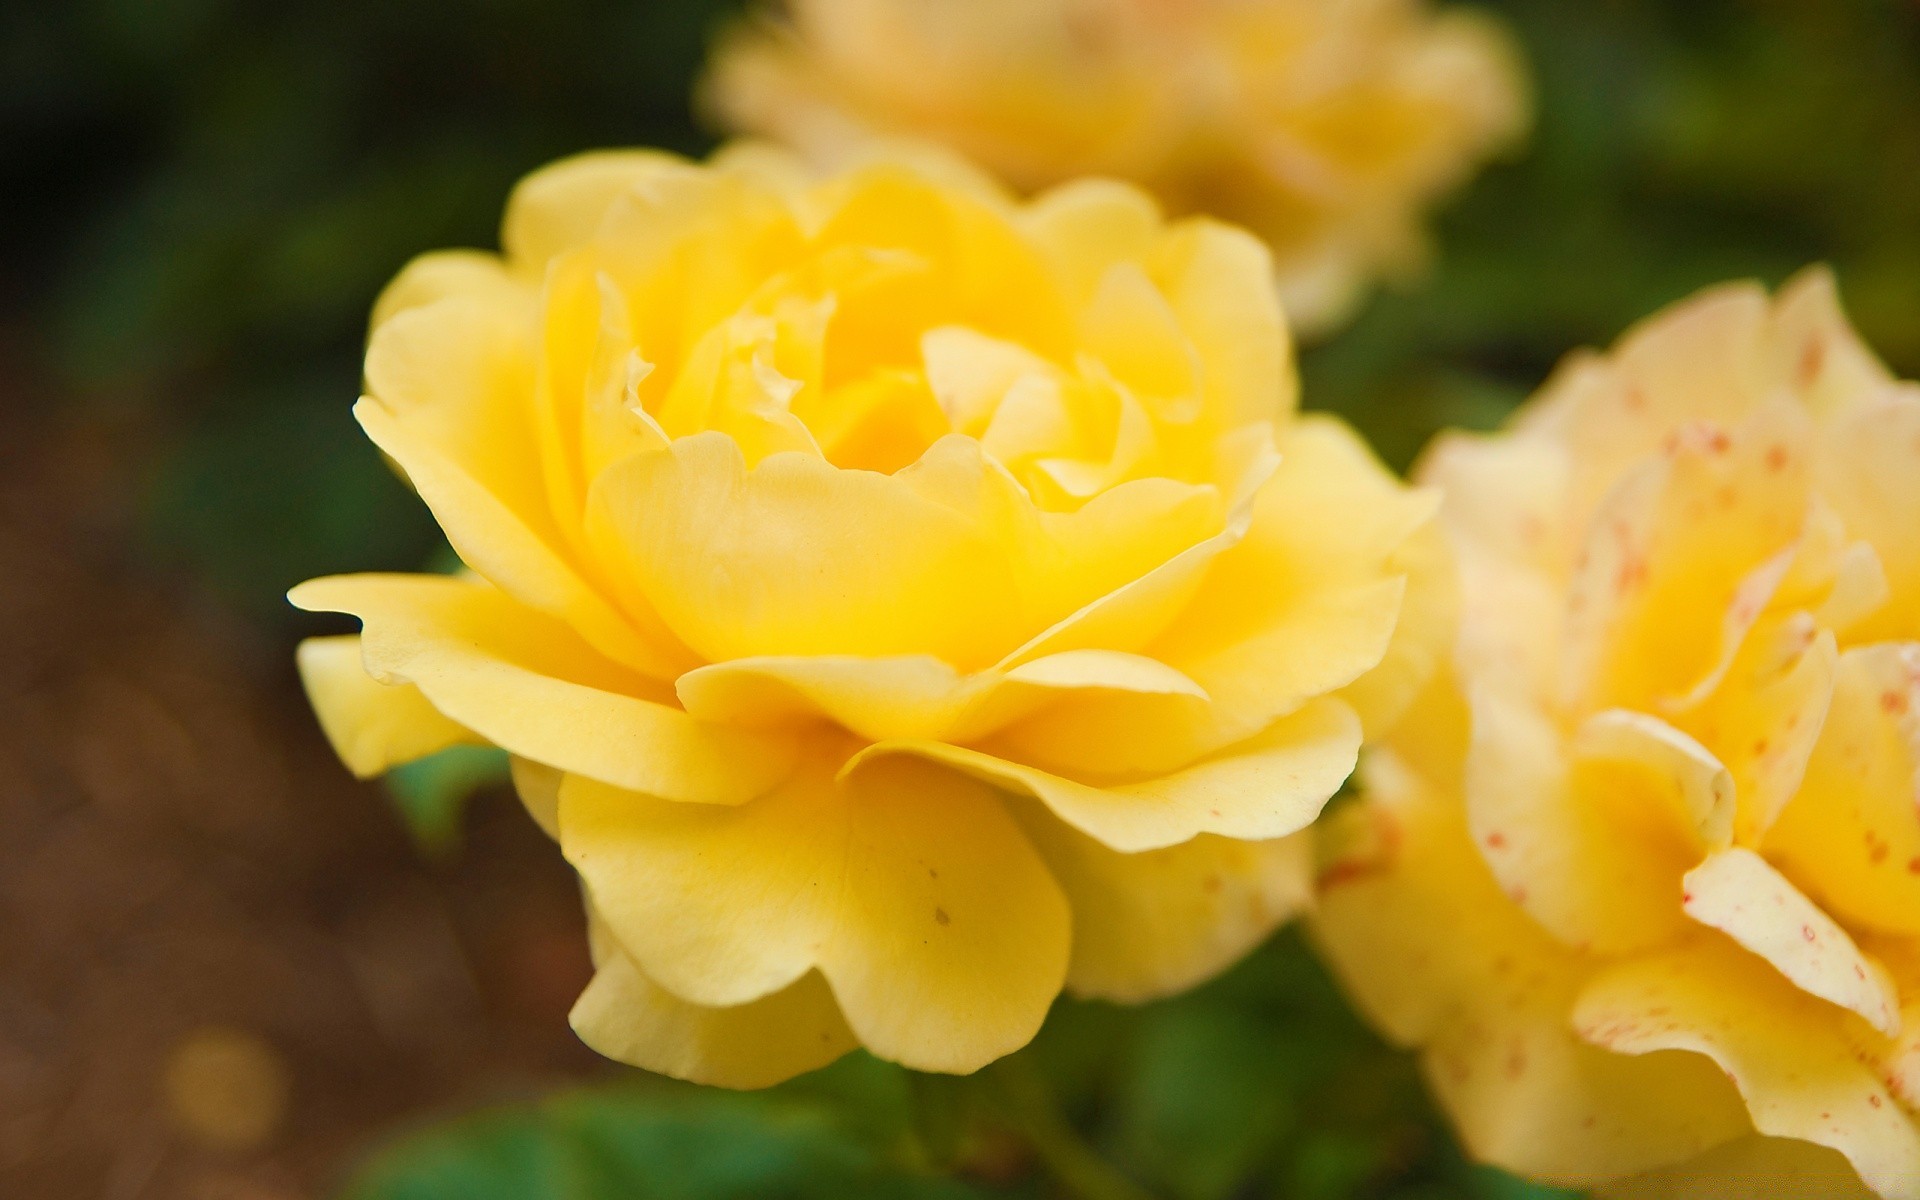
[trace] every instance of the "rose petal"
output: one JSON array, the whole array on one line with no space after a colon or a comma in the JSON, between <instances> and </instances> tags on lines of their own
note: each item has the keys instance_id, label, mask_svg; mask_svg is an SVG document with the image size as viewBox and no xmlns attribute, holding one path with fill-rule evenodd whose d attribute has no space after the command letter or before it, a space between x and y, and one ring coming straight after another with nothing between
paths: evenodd
<instances>
[{"instance_id":1,"label":"rose petal","mask_svg":"<svg viewBox=\"0 0 1920 1200\"><path fill-rule=\"evenodd\" d=\"M1920 386L1909 384L1885 390L1881 400L1838 422L1820 468L1821 493L1840 512L1850 532L1869 541L1877 552L1891 590L1891 600L1849 633L1858 644L1883 640L1920 640Z\"/></svg>"},{"instance_id":2,"label":"rose petal","mask_svg":"<svg viewBox=\"0 0 1920 1200\"><path fill-rule=\"evenodd\" d=\"M1574 580L1567 637L1565 699L1577 708L1620 707L1678 712L1704 696L1753 628L1791 562L1778 556L1796 544L1804 530L1810 495L1812 427L1803 410L1784 401L1770 401L1736 427L1683 426L1665 457L1646 461L1626 476L1597 515Z\"/></svg>"},{"instance_id":3,"label":"rose petal","mask_svg":"<svg viewBox=\"0 0 1920 1200\"><path fill-rule=\"evenodd\" d=\"M598 544L625 557L621 569L676 633L710 662L763 656L840 655L871 657L930 654L964 671L991 665L1040 629L1149 572L1220 528L1217 493L1167 480L1139 481L1104 494L1074 514L1044 514L970 439L944 438L914 465L892 476L840 470L813 456L778 453L749 470L731 440L709 432L683 439L664 452L636 457L606 473L595 488L606 531Z\"/></svg>"},{"instance_id":4,"label":"rose petal","mask_svg":"<svg viewBox=\"0 0 1920 1200\"><path fill-rule=\"evenodd\" d=\"M1920 1130L1872 1073L1855 1058L1824 1003L1798 991L1761 960L1726 943L1704 943L1668 955L1625 962L1602 973L1583 991L1573 1017L1576 1030L1591 1043L1630 1056L1679 1049L1710 1058L1730 1075L1744 1098L1755 1129L1762 1134L1804 1140L1841 1151L1872 1190L1891 1200L1920 1198Z\"/></svg>"},{"instance_id":5,"label":"rose petal","mask_svg":"<svg viewBox=\"0 0 1920 1200\"><path fill-rule=\"evenodd\" d=\"M457 744L484 743L482 738L441 714L416 687L406 684L383 684L368 674L363 662L360 636L306 638L298 647L297 664L305 691L335 752L358 779L367 779Z\"/></svg>"},{"instance_id":6,"label":"rose petal","mask_svg":"<svg viewBox=\"0 0 1920 1200\"><path fill-rule=\"evenodd\" d=\"M1311 893L1311 851L1302 834L1271 841L1240 841L1203 834L1177 846L1122 855L1067 825L1039 805L1023 804L1013 810L1067 896L1073 915L1073 946L1066 987L1075 995L1134 1004L1180 992L1199 984L1234 963L1305 906Z\"/></svg>"},{"instance_id":7,"label":"rose petal","mask_svg":"<svg viewBox=\"0 0 1920 1200\"><path fill-rule=\"evenodd\" d=\"M378 401L368 398L356 405L354 414L371 440L401 465L464 563L501 589L522 602L569 623L597 649L620 662L657 679L671 679L695 660L641 599L618 612L569 560L556 535L544 535L451 459L414 434Z\"/></svg>"},{"instance_id":8,"label":"rose petal","mask_svg":"<svg viewBox=\"0 0 1920 1200\"><path fill-rule=\"evenodd\" d=\"M1268 248L1248 232L1206 219L1191 219L1174 224L1155 248L1148 268L1191 344L1201 366L1205 410L1219 428L1233 428L1248 422L1282 420L1295 410L1298 389L1288 328L1273 288L1273 260Z\"/></svg>"},{"instance_id":9,"label":"rose petal","mask_svg":"<svg viewBox=\"0 0 1920 1200\"><path fill-rule=\"evenodd\" d=\"M1831 704L1800 788L1765 836L1764 851L1838 915L1871 928L1908 936L1920 934L1920 645L1879 644L1850 650L1839 657Z\"/></svg>"},{"instance_id":10,"label":"rose petal","mask_svg":"<svg viewBox=\"0 0 1920 1200\"><path fill-rule=\"evenodd\" d=\"M765 797L735 808L666 804L570 775L561 792L562 845L612 932L647 977L680 998L703 1004L744 1004L785 989L817 966L860 1043L877 1054L921 1070L969 1072L1022 1045L1032 1037L1063 981L1069 952L1069 908L1044 866L994 793L959 775L921 763L883 763L840 783L825 769L808 769Z\"/></svg>"},{"instance_id":11,"label":"rose petal","mask_svg":"<svg viewBox=\"0 0 1920 1200\"><path fill-rule=\"evenodd\" d=\"M887 741L869 746L847 764L845 772L855 773L871 763L898 756L918 757L949 765L992 784L1040 799L1057 817L1116 851L1135 852L1177 845L1205 832L1254 841L1283 837L1308 825L1353 769L1360 742L1359 722L1352 710L1335 699L1315 700L1259 735L1175 773L1129 782L1095 786L977 750L926 741Z\"/></svg>"},{"instance_id":12,"label":"rose petal","mask_svg":"<svg viewBox=\"0 0 1920 1200\"><path fill-rule=\"evenodd\" d=\"M1724 933L1771 964L1799 989L1852 1011L1887 1036L1896 1036L1900 1028L1899 997L1884 969L1862 953L1851 937L1765 860L1745 848L1733 847L1714 854L1685 876L1685 911L1690 918Z\"/></svg>"},{"instance_id":13,"label":"rose petal","mask_svg":"<svg viewBox=\"0 0 1920 1200\"><path fill-rule=\"evenodd\" d=\"M1397 1043L1423 1048L1423 1070L1474 1156L1531 1177L1575 1186L1685 1158L1736 1135L1747 1126L1737 1098L1712 1067L1675 1058L1636 1061L1602 1053L1575 1040L1566 1023L1571 1000L1588 969L1584 960L1553 941L1503 895L1481 861L1457 803L1436 792L1389 753L1375 752L1368 760L1364 802L1343 809L1320 828L1328 848L1311 929L1350 996Z\"/></svg>"},{"instance_id":14,"label":"rose petal","mask_svg":"<svg viewBox=\"0 0 1920 1200\"><path fill-rule=\"evenodd\" d=\"M757 729L823 717L867 739L914 738L969 742L989 734L1063 692L1102 691L1174 695L1205 700L1207 694L1189 678L1153 659L1110 651L1080 650L1039 658L1004 671L996 669L966 675L930 656L863 658L839 656L749 658L706 666L682 676L675 686L685 708L700 718Z\"/></svg>"},{"instance_id":15,"label":"rose petal","mask_svg":"<svg viewBox=\"0 0 1920 1200\"><path fill-rule=\"evenodd\" d=\"M1669 1167L1601 1185L1594 1193L1599 1200L1779 1200L1783 1197L1818 1197L1822 1200L1885 1200L1862 1183L1845 1157L1832 1149L1797 1140L1754 1135L1732 1141L1703 1155Z\"/></svg>"},{"instance_id":16,"label":"rose petal","mask_svg":"<svg viewBox=\"0 0 1920 1200\"><path fill-rule=\"evenodd\" d=\"M520 306L530 313L537 291L524 280L512 275L500 255L471 250L451 250L423 254L411 260L381 292L373 307L369 328L376 329L401 312L452 297L477 297L490 305Z\"/></svg>"},{"instance_id":17,"label":"rose petal","mask_svg":"<svg viewBox=\"0 0 1920 1200\"><path fill-rule=\"evenodd\" d=\"M1704 742L1715 747L1733 780L1737 799L1736 840L1745 845L1758 844L1799 789L1831 706L1838 656L1833 633L1820 630L1782 669L1771 666L1772 650L1757 645L1702 707L1687 715L1684 723ZM1788 638L1792 632L1783 628L1779 637Z\"/></svg>"},{"instance_id":18,"label":"rose petal","mask_svg":"<svg viewBox=\"0 0 1920 1200\"><path fill-rule=\"evenodd\" d=\"M794 759L790 738L739 731L699 722L677 708L648 698L658 687L599 656L568 628L483 584L441 576L361 575L310 580L288 594L294 605L313 611L345 611L361 618L367 667L376 678L415 685L444 715L516 755L672 800L734 805L761 793L784 775Z\"/></svg>"},{"instance_id":19,"label":"rose petal","mask_svg":"<svg viewBox=\"0 0 1920 1200\"><path fill-rule=\"evenodd\" d=\"M749 1003L725 1007L701 1006L678 998L651 982L605 929L598 915L590 912L596 972L570 1012L569 1022L585 1044L606 1057L661 1074L706 1085L743 1089L764 1088L827 1064L858 1045L822 976L811 971L784 989Z\"/></svg>"},{"instance_id":20,"label":"rose petal","mask_svg":"<svg viewBox=\"0 0 1920 1200\"><path fill-rule=\"evenodd\" d=\"M509 760L510 776L517 795L533 820L550 838L559 841L559 790L564 778L564 772L550 766L512 755Z\"/></svg>"},{"instance_id":21,"label":"rose petal","mask_svg":"<svg viewBox=\"0 0 1920 1200\"><path fill-rule=\"evenodd\" d=\"M1414 478L1443 494L1442 521L1457 558L1462 596L1457 656L1474 677L1519 692L1544 697L1558 694L1566 600L1560 581L1570 573L1577 546L1567 499L1570 455L1558 441L1529 429L1498 435L1442 434L1423 458Z\"/></svg>"},{"instance_id":22,"label":"rose petal","mask_svg":"<svg viewBox=\"0 0 1920 1200\"><path fill-rule=\"evenodd\" d=\"M1862 398L1874 396L1894 381L1890 373L1858 336L1842 308L1834 275L1829 268L1817 265L1804 269L1780 288L1774 303L1774 339L1780 359L1777 368L1814 412L1824 420L1832 420L1858 405Z\"/></svg>"},{"instance_id":23,"label":"rose petal","mask_svg":"<svg viewBox=\"0 0 1920 1200\"><path fill-rule=\"evenodd\" d=\"M1571 749L1577 759L1638 768L1647 788L1672 818L1675 829L1694 832L1701 850L1724 848L1731 843L1735 817L1736 797L1733 776L1710 750L1676 728L1646 714L1614 709L1593 714L1577 730Z\"/></svg>"},{"instance_id":24,"label":"rose petal","mask_svg":"<svg viewBox=\"0 0 1920 1200\"><path fill-rule=\"evenodd\" d=\"M1600 760L1577 762L1550 719L1530 706L1480 687L1472 695L1472 740L1466 767L1466 805L1474 838L1497 879L1513 901L1568 945L1610 954L1657 945L1681 931L1680 878L1700 857L1699 831L1678 818L1665 788L1636 766L1619 766Z\"/></svg>"},{"instance_id":25,"label":"rose petal","mask_svg":"<svg viewBox=\"0 0 1920 1200\"><path fill-rule=\"evenodd\" d=\"M1144 652L1193 679L1212 701L1198 705L1178 696L1112 692L1068 697L1008 729L1004 744L1015 758L1065 774L1162 774L1244 739L1313 698L1335 692L1366 703L1362 716L1380 727L1399 715L1443 655L1451 592L1444 547L1434 538L1410 553L1409 541L1432 532L1430 520L1437 497L1399 487L1348 429L1331 421L1312 417L1288 434L1281 466L1256 495L1246 536L1216 554L1199 589ZM1418 567L1420 622L1405 621L1409 568Z\"/></svg>"},{"instance_id":26,"label":"rose petal","mask_svg":"<svg viewBox=\"0 0 1920 1200\"><path fill-rule=\"evenodd\" d=\"M502 244L517 269L538 276L554 256L593 237L622 196L673 173L687 171L690 164L677 156L654 150L595 151L560 160L523 178L509 197L502 232Z\"/></svg>"}]
</instances>

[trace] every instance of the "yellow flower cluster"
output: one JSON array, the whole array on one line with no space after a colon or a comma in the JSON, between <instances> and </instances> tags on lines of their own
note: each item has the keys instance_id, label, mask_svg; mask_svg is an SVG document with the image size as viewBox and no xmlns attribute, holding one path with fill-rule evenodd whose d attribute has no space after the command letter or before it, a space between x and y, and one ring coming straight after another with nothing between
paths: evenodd
<instances>
[{"instance_id":1,"label":"yellow flower cluster","mask_svg":"<svg viewBox=\"0 0 1920 1200\"><path fill-rule=\"evenodd\" d=\"M708 107L734 129L772 136L829 162L872 137L928 138L956 148L1020 187L1033 190L1091 174L1129 179L1149 188L1173 213L1205 212L1244 224L1273 247L1285 305L1296 326L1319 329L1342 320L1378 274L1414 268L1422 257L1421 210L1519 132L1526 121L1525 88L1517 54L1501 29L1472 13L1429 11L1420 0L787 0L723 39L704 89Z\"/></svg>"},{"instance_id":2,"label":"yellow flower cluster","mask_svg":"<svg viewBox=\"0 0 1920 1200\"><path fill-rule=\"evenodd\" d=\"M1894 381L1847 326L1826 273L1808 272L1772 299L1751 285L1717 288L1645 323L1606 356L1576 355L1501 434L1445 438L1426 461L1424 480L1445 489L1443 524L1458 553L1464 615L1455 657L1391 747L1369 757L1366 798L1329 822L1317 934L1362 1007L1395 1040L1421 1048L1430 1082L1475 1155L1530 1176L1637 1196L1920 1196L1920 386Z\"/></svg>"},{"instance_id":3,"label":"yellow flower cluster","mask_svg":"<svg viewBox=\"0 0 1920 1200\"><path fill-rule=\"evenodd\" d=\"M357 419L425 500L469 571L458 576L368 575L312 580L292 593L301 607L354 614L363 634L306 642L299 657L312 702L344 761L364 776L462 741L505 747L522 797L583 878L598 971L572 1014L581 1037L607 1055L686 1078L735 1086L768 1085L860 1046L918 1069L967 1072L1026 1043L1060 991L1132 1001L1187 987L1236 959L1304 903L1312 871L1297 838L1352 769L1362 738L1405 708L1443 652L1453 590L1430 496L1402 487L1336 422L1295 418L1290 348L1260 242L1206 219L1167 223L1144 193L1116 184L1080 183L1019 205L960 167L884 158L818 181L781 156L748 148L699 165L648 152L588 154L529 176L508 204L501 255L453 251L416 260L379 299Z\"/></svg>"}]
</instances>

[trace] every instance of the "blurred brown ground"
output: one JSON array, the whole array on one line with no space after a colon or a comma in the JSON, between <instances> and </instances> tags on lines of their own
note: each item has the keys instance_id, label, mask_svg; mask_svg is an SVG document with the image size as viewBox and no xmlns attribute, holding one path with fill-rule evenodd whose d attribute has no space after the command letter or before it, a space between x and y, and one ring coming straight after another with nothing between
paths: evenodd
<instances>
[{"instance_id":1,"label":"blurred brown ground","mask_svg":"<svg viewBox=\"0 0 1920 1200\"><path fill-rule=\"evenodd\" d=\"M556 852L504 794L477 803L464 852L448 864L426 864L411 847L378 788L354 783L332 758L301 701L286 648L195 600L186 587L138 564L121 535L132 492L126 433L36 427L27 413L47 410L0 373L0 1196L15 1200L287 1200L326 1196L368 1146L407 1123L598 1069L565 1027L565 1011L588 973L574 884Z\"/></svg>"}]
</instances>

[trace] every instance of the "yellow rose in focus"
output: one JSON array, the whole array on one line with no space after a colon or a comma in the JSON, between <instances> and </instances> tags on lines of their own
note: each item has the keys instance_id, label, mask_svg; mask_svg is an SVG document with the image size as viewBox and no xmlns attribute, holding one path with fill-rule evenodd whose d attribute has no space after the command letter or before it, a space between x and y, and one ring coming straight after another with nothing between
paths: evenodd
<instances>
[{"instance_id":1,"label":"yellow rose in focus","mask_svg":"<svg viewBox=\"0 0 1920 1200\"><path fill-rule=\"evenodd\" d=\"M730 128L772 136L828 162L872 137L931 138L962 151L1024 189L1038 189L1090 174L1138 181L1176 213L1204 212L1241 222L1270 243L1287 312L1310 332L1343 321L1376 276L1415 269L1424 255L1421 211L1520 133L1527 120L1526 89L1517 51L1501 27L1467 11L1430 12L1420 0L790 0L768 2L760 18L741 25L720 41L702 93L707 106Z\"/></svg>"},{"instance_id":2,"label":"yellow rose in focus","mask_svg":"<svg viewBox=\"0 0 1920 1200\"><path fill-rule=\"evenodd\" d=\"M1370 756L1365 800L1332 820L1317 934L1355 997L1391 1038L1422 1049L1429 1081L1475 1155L1526 1175L1626 1196L1920 1196L1920 386L1894 381L1849 329L1826 272L1812 271L1772 298L1752 285L1713 289L1635 329L1609 356L1576 355L1501 434L1442 439L1422 475L1446 491L1443 521L1459 557L1463 612L1458 653L1390 747Z\"/></svg>"},{"instance_id":3,"label":"yellow rose in focus","mask_svg":"<svg viewBox=\"0 0 1920 1200\"><path fill-rule=\"evenodd\" d=\"M1084 183L1019 207L958 166L882 161L816 183L770 152L744 149L699 166L650 152L591 154L535 173L509 202L501 254L431 254L408 267L378 302L357 418L428 504L471 574L332 577L295 589L296 604L360 617L363 635L307 642L300 663L315 709L346 763L365 776L460 741L508 749L522 796L584 879L598 971L572 1016L583 1039L611 1057L700 1081L757 1087L823 1064L856 1045L919 1069L968 1072L1026 1043L1060 990L1132 1001L1184 988L1226 967L1303 903L1312 870L1295 838L1350 772L1363 736L1403 709L1441 651L1452 586L1428 496L1397 485L1337 423L1293 418L1292 364L1263 249L1248 235L1205 220L1166 224L1140 192Z\"/></svg>"}]
</instances>

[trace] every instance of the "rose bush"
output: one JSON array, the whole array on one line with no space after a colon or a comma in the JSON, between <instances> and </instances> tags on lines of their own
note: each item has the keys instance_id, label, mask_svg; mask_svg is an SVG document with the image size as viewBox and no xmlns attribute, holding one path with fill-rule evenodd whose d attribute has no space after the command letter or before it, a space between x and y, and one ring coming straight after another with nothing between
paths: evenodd
<instances>
[{"instance_id":1,"label":"rose bush","mask_svg":"<svg viewBox=\"0 0 1920 1200\"><path fill-rule=\"evenodd\" d=\"M1367 771L1366 799L1331 822L1317 934L1354 997L1390 1037L1421 1049L1430 1084L1477 1156L1522 1173L1570 1185L1609 1184L1625 1195L1920 1195L1920 451L1920 386L1895 381L1849 329L1828 274L1812 271L1772 298L1752 285L1715 289L1647 322L1608 355L1576 355L1501 434L1444 438L1422 469L1447 495L1443 519L1460 561L1463 617L1454 662Z\"/></svg>"},{"instance_id":2,"label":"rose bush","mask_svg":"<svg viewBox=\"0 0 1920 1200\"><path fill-rule=\"evenodd\" d=\"M581 1037L611 1057L707 1083L760 1086L821 1064L857 1045L915 1068L964 1073L1027 1042L1060 989L1126 1001L1177 991L1222 969L1297 909L1311 881L1297 838L1349 773L1364 735L1394 720L1440 655L1453 592L1430 495L1401 487L1333 420L1295 418L1291 358L1263 247L1247 234L1201 219L1168 224L1138 190L1087 182L1018 206L955 163L895 157L815 181L775 153L747 147L699 165L648 152L588 154L529 176L507 206L501 255L453 251L416 260L377 305L357 419L431 507L467 572L316 579L293 591L297 605L358 616L363 633L306 642L299 659L318 716L349 767L366 776L460 741L505 747L522 797L582 876L598 972L572 1014Z\"/></svg>"},{"instance_id":3,"label":"rose bush","mask_svg":"<svg viewBox=\"0 0 1920 1200\"><path fill-rule=\"evenodd\" d=\"M1317 329L1342 320L1377 275L1416 267L1424 251L1421 211L1519 133L1526 121L1526 90L1515 46L1491 20L1464 11L1432 12L1418 0L1201 0L1189 4L1154 0L787 0L737 28L718 45L705 90L708 107L731 128L778 138L828 162L876 135L932 138L961 150L1023 188L1037 189L1092 174L1137 180L1175 212L1204 212L1242 223L1270 242L1288 312L1296 323Z\"/></svg>"}]
</instances>

